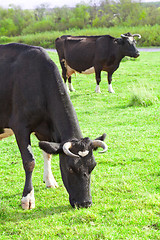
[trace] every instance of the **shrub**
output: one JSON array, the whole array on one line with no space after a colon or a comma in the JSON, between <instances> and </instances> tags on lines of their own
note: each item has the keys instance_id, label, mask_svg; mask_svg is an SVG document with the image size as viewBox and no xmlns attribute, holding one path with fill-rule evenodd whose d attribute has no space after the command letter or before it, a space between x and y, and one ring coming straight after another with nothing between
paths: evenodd
<instances>
[{"instance_id":1,"label":"shrub","mask_svg":"<svg viewBox=\"0 0 160 240\"><path fill-rule=\"evenodd\" d=\"M28 34L30 34L42 32L49 31L53 30L54 26L54 25L51 21L47 20L49 21L45 20L45 21L43 20L41 21L35 22L27 26L22 32L23 35Z\"/></svg>"},{"instance_id":2,"label":"shrub","mask_svg":"<svg viewBox=\"0 0 160 240\"><path fill-rule=\"evenodd\" d=\"M5 36L1 36L3 37L0 37L0 42L1 44L10 42L10 38Z\"/></svg>"}]
</instances>

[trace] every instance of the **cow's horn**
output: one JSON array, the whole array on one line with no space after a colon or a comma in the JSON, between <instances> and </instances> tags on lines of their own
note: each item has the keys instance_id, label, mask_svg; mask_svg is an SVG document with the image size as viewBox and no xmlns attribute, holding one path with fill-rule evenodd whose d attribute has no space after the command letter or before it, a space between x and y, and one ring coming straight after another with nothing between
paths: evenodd
<instances>
[{"instance_id":1,"label":"cow's horn","mask_svg":"<svg viewBox=\"0 0 160 240\"><path fill-rule=\"evenodd\" d=\"M134 34L131 36L136 37L138 37L140 40L141 36L140 34Z\"/></svg>"},{"instance_id":2,"label":"cow's horn","mask_svg":"<svg viewBox=\"0 0 160 240\"><path fill-rule=\"evenodd\" d=\"M107 151L108 150L108 146L105 144L106 143L100 140L94 140L92 143L93 147L100 147L104 149L98 153L103 153Z\"/></svg>"},{"instance_id":3,"label":"cow's horn","mask_svg":"<svg viewBox=\"0 0 160 240\"><path fill-rule=\"evenodd\" d=\"M80 157L78 155L74 154L69 150L72 146L72 142L66 142L63 146L63 151L67 156L74 157Z\"/></svg>"},{"instance_id":4,"label":"cow's horn","mask_svg":"<svg viewBox=\"0 0 160 240\"><path fill-rule=\"evenodd\" d=\"M121 37L123 38L127 38L129 37L123 34L121 34Z\"/></svg>"}]
</instances>

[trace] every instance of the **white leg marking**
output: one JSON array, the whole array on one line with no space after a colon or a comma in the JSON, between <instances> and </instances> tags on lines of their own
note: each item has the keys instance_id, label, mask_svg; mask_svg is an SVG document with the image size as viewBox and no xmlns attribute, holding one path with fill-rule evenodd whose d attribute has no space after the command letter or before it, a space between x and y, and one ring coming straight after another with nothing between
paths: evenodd
<instances>
[{"instance_id":1,"label":"white leg marking","mask_svg":"<svg viewBox=\"0 0 160 240\"><path fill-rule=\"evenodd\" d=\"M97 93L101 93L100 87L101 86L97 85L95 91Z\"/></svg>"},{"instance_id":2,"label":"white leg marking","mask_svg":"<svg viewBox=\"0 0 160 240\"><path fill-rule=\"evenodd\" d=\"M32 189L32 190L27 196L22 198L21 203L22 208L25 210L31 209L35 208L35 202L34 193L34 189Z\"/></svg>"},{"instance_id":3,"label":"white leg marking","mask_svg":"<svg viewBox=\"0 0 160 240\"><path fill-rule=\"evenodd\" d=\"M52 173L51 166L51 155L46 153L46 152L43 151L44 163L44 171L43 180L46 184L46 187L51 188L51 187L55 188L59 186L58 185L57 182L56 182L54 177Z\"/></svg>"},{"instance_id":4,"label":"white leg marking","mask_svg":"<svg viewBox=\"0 0 160 240\"><path fill-rule=\"evenodd\" d=\"M108 84L108 91L111 93L115 93L115 92L112 87L112 84Z\"/></svg>"},{"instance_id":5,"label":"white leg marking","mask_svg":"<svg viewBox=\"0 0 160 240\"><path fill-rule=\"evenodd\" d=\"M67 83L65 83L65 86L68 93L71 91L69 89Z\"/></svg>"},{"instance_id":6,"label":"white leg marking","mask_svg":"<svg viewBox=\"0 0 160 240\"><path fill-rule=\"evenodd\" d=\"M71 91L75 91L74 87L73 87L72 83L68 83L69 87L70 92Z\"/></svg>"},{"instance_id":7,"label":"white leg marking","mask_svg":"<svg viewBox=\"0 0 160 240\"><path fill-rule=\"evenodd\" d=\"M28 145L27 150L28 148L28 150L34 159L34 155L33 154L31 145Z\"/></svg>"}]
</instances>

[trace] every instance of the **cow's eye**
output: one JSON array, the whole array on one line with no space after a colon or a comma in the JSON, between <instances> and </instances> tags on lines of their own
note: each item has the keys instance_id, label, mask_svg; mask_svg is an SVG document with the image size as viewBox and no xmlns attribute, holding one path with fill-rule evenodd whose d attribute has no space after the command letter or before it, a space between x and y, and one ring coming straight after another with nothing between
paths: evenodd
<instances>
[{"instance_id":1,"label":"cow's eye","mask_svg":"<svg viewBox=\"0 0 160 240\"><path fill-rule=\"evenodd\" d=\"M72 168L70 166L69 171L69 172L73 174L74 172Z\"/></svg>"}]
</instances>

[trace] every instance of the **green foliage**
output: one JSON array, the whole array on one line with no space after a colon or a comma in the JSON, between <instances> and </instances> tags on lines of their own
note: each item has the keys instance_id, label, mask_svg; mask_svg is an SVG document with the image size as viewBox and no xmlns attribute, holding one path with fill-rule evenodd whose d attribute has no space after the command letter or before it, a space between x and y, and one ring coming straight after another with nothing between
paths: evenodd
<instances>
[{"instance_id":1,"label":"green foliage","mask_svg":"<svg viewBox=\"0 0 160 240\"><path fill-rule=\"evenodd\" d=\"M9 42L10 42L10 38L5 36L1 36L3 37L0 37L0 43L3 44L4 43L5 44Z\"/></svg>"},{"instance_id":2,"label":"green foliage","mask_svg":"<svg viewBox=\"0 0 160 240\"><path fill-rule=\"evenodd\" d=\"M133 93L132 88L138 89L140 84L160 100L160 67L159 62L160 56L160 52L156 52L150 53L142 52L139 58L134 61L126 61L122 62L119 68L113 75L113 88L116 94L111 94L107 92L107 74L103 72L101 84L100 85L102 94L96 94L94 91L96 84L94 75L84 75L78 74L72 77L72 83L77 92L71 92L70 96L77 113L81 129L83 133L84 137L89 136L92 140L105 132L107 134L105 142L109 147L108 152L104 154L98 154L98 150L94 152L97 165L92 174L91 179L91 189L93 204L91 208L87 209L72 209L69 204L68 195L63 185L59 170L58 156L52 157L52 168L54 176L59 185L58 189L46 189L43 180L43 162L42 153L38 146L38 141L32 135L32 148L36 160L36 164L33 175L33 183L35 191L36 204L36 208L31 211L25 211L21 209L20 202L24 184L24 172L20 155L14 136L5 139L0 142L0 174L1 178L0 193L0 240L34 240L41 239L46 240L50 239L83 240L98 240L102 239L111 240L160 240L160 147L159 143L160 135L160 127L159 123L160 115L160 101L156 101L151 105L147 107L139 106L129 107L130 100ZM56 53L49 52L49 54L56 63L61 73L59 61Z\"/></svg>"},{"instance_id":3,"label":"green foliage","mask_svg":"<svg viewBox=\"0 0 160 240\"><path fill-rule=\"evenodd\" d=\"M11 36L17 35L18 29L14 23L12 19L8 18L6 18L0 22L0 36L8 36L13 35Z\"/></svg>"},{"instance_id":4,"label":"green foliage","mask_svg":"<svg viewBox=\"0 0 160 240\"><path fill-rule=\"evenodd\" d=\"M37 21L32 24L28 25L22 32L22 35L29 34L37 33L41 32L50 31L53 29L54 25L51 21L47 20L40 20L42 21Z\"/></svg>"},{"instance_id":5,"label":"green foliage","mask_svg":"<svg viewBox=\"0 0 160 240\"><path fill-rule=\"evenodd\" d=\"M160 25L156 25L154 26L130 27L122 26L124 27L96 28L76 29L72 29L64 31L53 31L40 33L23 35L20 36L7 38L3 37L0 38L0 43L4 44L4 43L12 42L23 43L32 45L41 46L47 48L55 48L55 42L56 38L66 34L75 35L103 35L108 34L115 37L120 37L122 33L124 33L131 32L132 34L137 33L141 34L142 38L141 39L137 41L137 46L143 47L148 46L159 46L160 44L160 34L159 36L160 29ZM34 30L32 29L28 28L28 30ZM6 38L6 42L5 41Z\"/></svg>"},{"instance_id":6,"label":"green foliage","mask_svg":"<svg viewBox=\"0 0 160 240\"><path fill-rule=\"evenodd\" d=\"M39 32L54 31L64 31L72 29L81 29L93 27L102 27L106 28L124 26L122 27L149 26L153 26L160 23L160 10L159 5L154 4L148 5L143 4L139 1L127 0L112 1L108 0L103 0L97 5L90 3L90 5L82 3L78 4L73 8L65 6L58 8L49 9L48 4L42 4L34 10L23 10L19 7L14 6L16 5L11 5L10 9L6 9L0 8L0 36L11 36L35 33Z\"/></svg>"}]
</instances>

